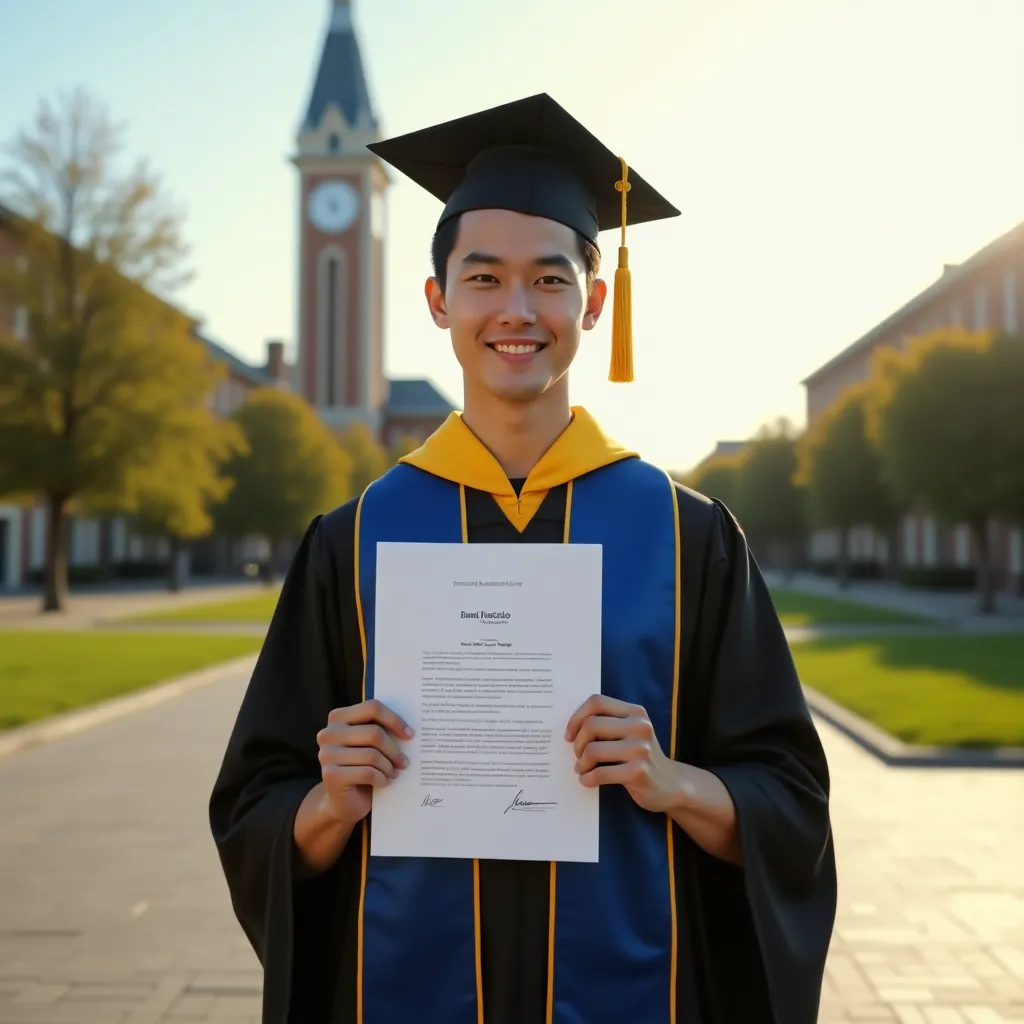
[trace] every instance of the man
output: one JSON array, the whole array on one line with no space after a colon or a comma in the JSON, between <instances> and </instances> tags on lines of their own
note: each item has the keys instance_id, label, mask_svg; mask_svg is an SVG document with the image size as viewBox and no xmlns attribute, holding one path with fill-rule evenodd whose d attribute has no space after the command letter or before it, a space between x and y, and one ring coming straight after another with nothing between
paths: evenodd
<instances>
[{"instance_id":1,"label":"man","mask_svg":"<svg viewBox=\"0 0 1024 1024\"><path fill-rule=\"evenodd\" d=\"M771 600L736 521L720 503L695 495L605 436L584 409L569 405L567 374L582 335L596 325L608 298L599 270L598 231L678 212L544 94L370 147L446 203L433 244L434 274L425 287L430 316L450 337L464 376L464 410L358 498L313 521L293 562L210 800L212 829L239 920L265 967L264 1022L313 1024L814 1024L837 901L826 762ZM373 698L374 557L378 541L603 544L602 672L590 697L565 725L581 786L600 787L600 862L561 864L369 857L373 792L404 771L407 725ZM627 257L623 240L616 279L613 379L631 379Z\"/></svg>"}]
</instances>

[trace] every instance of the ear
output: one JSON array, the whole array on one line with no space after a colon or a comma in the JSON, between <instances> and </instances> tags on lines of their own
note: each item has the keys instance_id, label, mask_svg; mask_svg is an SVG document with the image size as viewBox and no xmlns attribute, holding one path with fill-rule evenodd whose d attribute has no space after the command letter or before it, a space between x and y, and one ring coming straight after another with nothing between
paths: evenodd
<instances>
[{"instance_id":1,"label":"ear","mask_svg":"<svg viewBox=\"0 0 1024 1024\"><path fill-rule=\"evenodd\" d=\"M583 330L591 330L597 324L605 304L607 296L607 285L603 279L598 278L594 282L588 295L582 323Z\"/></svg>"},{"instance_id":2,"label":"ear","mask_svg":"<svg viewBox=\"0 0 1024 1024\"><path fill-rule=\"evenodd\" d=\"M436 326L442 329L448 329L449 324L444 293L437 278L432 277L427 279L424 290L430 314Z\"/></svg>"}]
</instances>

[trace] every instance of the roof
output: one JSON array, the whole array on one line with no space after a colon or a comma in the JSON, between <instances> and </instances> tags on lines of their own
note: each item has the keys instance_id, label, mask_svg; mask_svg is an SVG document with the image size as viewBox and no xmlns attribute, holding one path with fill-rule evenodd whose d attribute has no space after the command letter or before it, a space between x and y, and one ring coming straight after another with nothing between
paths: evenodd
<instances>
[{"instance_id":1,"label":"roof","mask_svg":"<svg viewBox=\"0 0 1024 1024\"><path fill-rule=\"evenodd\" d=\"M257 386L264 386L274 383L264 368L254 366L245 362L233 353L204 335L198 328L198 323L193 318L191 334L205 345L210 355L215 359L226 364L230 371ZM0 202L0 223L17 224L23 220L18 213ZM169 309L179 309L173 304L153 295L160 302Z\"/></svg>"},{"instance_id":2,"label":"roof","mask_svg":"<svg viewBox=\"0 0 1024 1024\"><path fill-rule=\"evenodd\" d=\"M718 441L713 452L711 457L724 456L740 453L749 446L750 442L747 439L742 441Z\"/></svg>"},{"instance_id":3,"label":"roof","mask_svg":"<svg viewBox=\"0 0 1024 1024\"><path fill-rule=\"evenodd\" d=\"M211 340L196 329L192 332L196 338L204 343L208 351L212 357L226 364L232 372L258 386L265 386L274 383L264 369L247 363L221 345Z\"/></svg>"},{"instance_id":4,"label":"roof","mask_svg":"<svg viewBox=\"0 0 1024 1024\"><path fill-rule=\"evenodd\" d=\"M863 336L845 348L803 380L801 384L808 386L816 383L837 367L857 355L868 352L901 323L962 283L984 267L1016 247L1024 245L1024 221L980 250L963 263L957 265L945 264L942 275L931 285L884 319Z\"/></svg>"},{"instance_id":5,"label":"roof","mask_svg":"<svg viewBox=\"0 0 1024 1024\"><path fill-rule=\"evenodd\" d=\"M325 111L332 104L337 106L343 114L350 127L377 130L377 122L372 105L360 50L351 17L351 9L348 3L336 3L323 48L319 67L304 121L304 129L314 130L318 127Z\"/></svg>"},{"instance_id":6,"label":"roof","mask_svg":"<svg viewBox=\"0 0 1024 1024\"><path fill-rule=\"evenodd\" d=\"M426 379L392 379L390 382L389 397L386 410L387 417L444 417L454 410L454 406L435 386L432 382Z\"/></svg>"}]
</instances>

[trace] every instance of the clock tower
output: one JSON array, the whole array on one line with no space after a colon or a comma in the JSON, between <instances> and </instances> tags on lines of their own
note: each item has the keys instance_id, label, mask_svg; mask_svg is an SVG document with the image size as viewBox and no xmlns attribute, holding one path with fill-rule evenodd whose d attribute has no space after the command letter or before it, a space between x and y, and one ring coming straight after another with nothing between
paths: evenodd
<instances>
[{"instance_id":1,"label":"clock tower","mask_svg":"<svg viewBox=\"0 0 1024 1024\"><path fill-rule=\"evenodd\" d=\"M297 308L297 387L329 426L342 428L359 419L380 434L388 395L383 356L383 296L386 172L381 162L364 147L379 137L378 121L372 107L349 0L332 0L328 28L310 101L298 137L294 163L298 170L299 262Z\"/></svg>"}]
</instances>

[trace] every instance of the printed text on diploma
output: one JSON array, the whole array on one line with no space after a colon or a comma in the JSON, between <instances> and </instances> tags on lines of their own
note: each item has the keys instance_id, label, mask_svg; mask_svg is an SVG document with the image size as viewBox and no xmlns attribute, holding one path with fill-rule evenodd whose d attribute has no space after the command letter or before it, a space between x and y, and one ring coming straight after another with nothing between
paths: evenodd
<instances>
[{"instance_id":1,"label":"printed text on diploma","mask_svg":"<svg viewBox=\"0 0 1024 1024\"><path fill-rule=\"evenodd\" d=\"M552 731L550 716L553 703L552 654L539 652L517 653L495 644L470 650L450 651L424 651L422 659L420 747L420 784L439 786L508 786L508 779L548 778Z\"/></svg>"}]
</instances>

